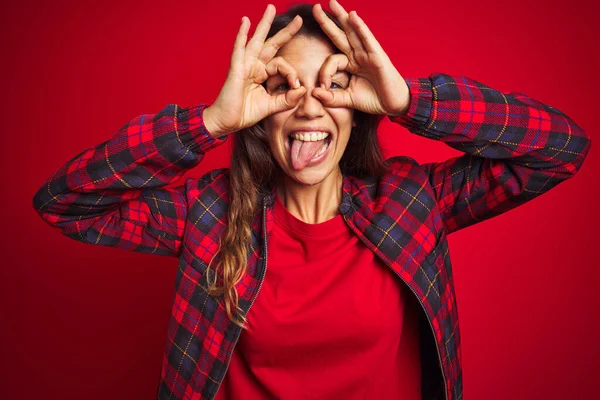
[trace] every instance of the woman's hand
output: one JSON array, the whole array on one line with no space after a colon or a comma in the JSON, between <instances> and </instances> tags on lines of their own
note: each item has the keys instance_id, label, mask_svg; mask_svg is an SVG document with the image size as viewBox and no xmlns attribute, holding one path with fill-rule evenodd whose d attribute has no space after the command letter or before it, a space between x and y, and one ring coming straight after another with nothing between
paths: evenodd
<instances>
[{"instance_id":1,"label":"woman's hand","mask_svg":"<svg viewBox=\"0 0 600 400\"><path fill-rule=\"evenodd\" d=\"M248 17L243 17L234 45L229 69L226 80L215 102L204 110L203 117L206 128L213 136L218 137L253 125L270 115L294 107L307 89L299 84L297 73L292 66L280 57L274 57L278 50L292 38L302 25L302 18L297 16L282 30L265 42L266 38L275 15L275 7L269 4L250 41L246 44L250 23ZM285 77L292 90L276 95L270 95L261 84L270 77L279 74Z\"/></svg>"},{"instance_id":2,"label":"woman's hand","mask_svg":"<svg viewBox=\"0 0 600 400\"><path fill-rule=\"evenodd\" d=\"M331 55L324 63L320 72L320 80L324 88L318 87L313 90L313 95L320 99L325 106L332 107L347 107L356 109L370 114L401 115L407 112L410 101L409 89L404 79L399 73L368 27L355 11L347 13L341 5L335 0L330 0L329 4L333 15L339 20L344 30L342 30L326 15L320 5L316 4L313 8L313 13L323 30L333 42L343 53ZM331 77L339 70L344 70L350 73L351 77L348 87L343 90L329 90L331 83Z\"/></svg>"}]
</instances>

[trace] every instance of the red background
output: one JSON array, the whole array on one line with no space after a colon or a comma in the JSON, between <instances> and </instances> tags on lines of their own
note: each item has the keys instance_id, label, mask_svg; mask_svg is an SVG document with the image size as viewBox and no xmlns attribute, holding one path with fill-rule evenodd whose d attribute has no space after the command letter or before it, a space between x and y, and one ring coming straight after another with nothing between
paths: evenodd
<instances>
[{"instance_id":1,"label":"red background","mask_svg":"<svg viewBox=\"0 0 600 400\"><path fill-rule=\"evenodd\" d=\"M255 27L267 2L221 1L16 2L2 2L0 27L3 47L2 78L2 205L3 230L0 291L2 325L0 350L2 398L10 399L152 399L156 394L178 260L77 243L46 225L31 208L32 196L45 179L74 155L109 138L120 126L138 115L156 112L169 102L184 105L213 102L226 74L233 41L242 15L248 15ZM594 227L598 225L598 149L594 148L578 175L538 199L503 215L449 236L463 339L464 390L466 399L546 399L587 398L596 394L599 349L597 341L599 316L597 258L598 241ZM598 2L507 1L503 2L459 1L398 2L346 0L346 10L357 9L404 77L424 77L436 72L467 76L505 92L520 91L564 111L594 137L598 87ZM459 153L441 143L421 138L388 121L380 129L386 155L407 154L422 162L441 160ZM212 151L191 175L227 165L230 148L226 145ZM281 12L290 2L280 1L275 4Z\"/></svg>"}]
</instances>

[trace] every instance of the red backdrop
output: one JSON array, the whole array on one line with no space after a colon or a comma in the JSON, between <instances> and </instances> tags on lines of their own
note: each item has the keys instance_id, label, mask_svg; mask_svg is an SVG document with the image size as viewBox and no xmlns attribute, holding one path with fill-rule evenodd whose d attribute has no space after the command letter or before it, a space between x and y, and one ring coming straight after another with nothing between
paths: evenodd
<instances>
[{"instance_id":1,"label":"red backdrop","mask_svg":"<svg viewBox=\"0 0 600 400\"><path fill-rule=\"evenodd\" d=\"M19 2L12 0L1 4L3 114L1 157L3 239L0 282L1 318L1 393L5 399L150 399L155 397L174 286L177 259L82 244L67 238L45 224L31 207L32 197L41 183L72 156L109 138L122 124L143 113L154 113L168 103L189 104L213 102L226 74L232 45L242 15L248 15L255 27L267 2L143 1L37 1ZM600 222L598 207L599 150L594 148L577 176L527 205L449 236L463 339L464 389L466 399L544 399L587 398L596 392L599 350L597 339L599 304L596 295L599 284L595 252L600 244L594 230ZM519 91L560 109L595 136L598 84L598 3L593 1L550 2L509 0L504 2L458 1L398 2L345 0L344 7L358 10L404 77L424 77L433 72L464 75L506 92ZM386 155L408 154L421 162L441 160L459 153L441 143L421 138L388 121L380 129ZM227 144L209 153L192 175L227 165L230 149ZM274 4L282 12L289 2L279 1Z\"/></svg>"}]
</instances>

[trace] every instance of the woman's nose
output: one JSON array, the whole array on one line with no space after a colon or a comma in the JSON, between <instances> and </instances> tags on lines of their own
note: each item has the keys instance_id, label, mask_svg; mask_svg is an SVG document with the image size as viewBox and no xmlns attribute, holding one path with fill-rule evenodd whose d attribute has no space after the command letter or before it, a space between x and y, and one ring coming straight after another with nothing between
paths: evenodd
<instances>
[{"instance_id":1,"label":"woman's nose","mask_svg":"<svg viewBox=\"0 0 600 400\"><path fill-rule=\"evenodd\" d=\"M296 116L300 117L311 118L315 118L323 116L325 112L325 109L321 101L316 97L312 95L313 87L307 87L306 93L300 99L296 111Z\"/></svg>"}]
</instances>

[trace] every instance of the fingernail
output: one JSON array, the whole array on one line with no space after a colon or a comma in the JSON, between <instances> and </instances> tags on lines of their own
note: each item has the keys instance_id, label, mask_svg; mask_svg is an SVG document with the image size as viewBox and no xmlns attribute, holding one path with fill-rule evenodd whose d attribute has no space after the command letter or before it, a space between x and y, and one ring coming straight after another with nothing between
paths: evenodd
<instances>
[{"instance_id":1,"label":"fingernail","mask_svg":"<svg viewBox=\"0 0 600 400\"><path fill-rule=\"evenodd\" d=\"M296 88L300 87L300 84L299 79L296 79L295 83L296 87Z\"/></svg>"},{"instance_id":2,"label":"fingernail","mask_svg":"<svg viewBox=\"0 0 600 400\"><path fill-rule=\"evenodd\" d=\"M325 84L323 83L319 86L324 89L325 89Z\"/></svg>"}]
</instances>

